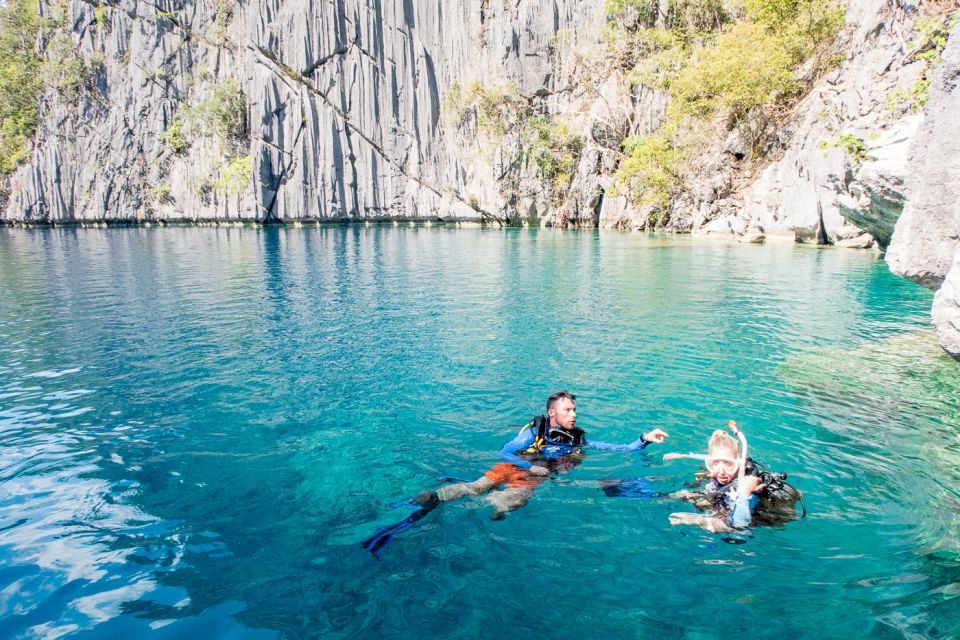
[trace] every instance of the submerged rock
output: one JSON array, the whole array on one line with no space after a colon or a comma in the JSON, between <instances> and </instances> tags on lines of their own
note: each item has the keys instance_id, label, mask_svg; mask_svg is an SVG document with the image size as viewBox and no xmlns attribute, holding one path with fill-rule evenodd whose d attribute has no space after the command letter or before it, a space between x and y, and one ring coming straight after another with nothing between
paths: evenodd
<instances>
[{"instance_id":1,"label":"submerged rock","mask_svg":"<svg viewBox=\"0 0 960 640\"><path fill-rule=\"evenodd\" d=\"M936 337L931 331L895 335L873 342L867 342L852 348L828 348L792 355L779 368L779 372L794 391L801 394L805 400L815 405L821 398L828 403L840 403L849 406L851 410L868 414L886 407L895 415L898 404L907 403L929 407L942 406L947 409L956 409L951 403L944 403L944 390L960 388L960 368L938 348ZM952 421L960 416L946 416ZM891 390L896 390L895 397L891 397Z\"/></svg>"}]
</instances>

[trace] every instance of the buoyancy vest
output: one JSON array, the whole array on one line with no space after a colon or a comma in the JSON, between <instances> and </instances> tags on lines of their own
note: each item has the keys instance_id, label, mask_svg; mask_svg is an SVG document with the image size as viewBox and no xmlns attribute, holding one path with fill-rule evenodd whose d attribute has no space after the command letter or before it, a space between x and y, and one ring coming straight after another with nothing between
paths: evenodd
<instances>
[{"instance_id":1,"label":"buoyancy vest","mask_svg":"<svg viewBox=\"0 0 960 640\"><path fill-rule=\"evenodd\" d=\"M756 494L759 502L754 513L756 519L761 518L766 525L775 517L777 522L790 520L796 517L795 503L800 500L805 518L806 512L802 492L785 482L786 474L773 473L764 465L748 457L745 466L745 474L758 476L768 486ZM725 485L721 485L715 478L708 478L703 487L703 492L714 508L723 513L729 506L736 493L737 481L736 479Z\"/></svg>"},{"instance_id":2,"label":"buoyancy vest","mask_svg":"<svg viewBox=\"0 0 960 640\"><path fill-rule=\"evenodd\" d=\"M527 429L533 430L534 442L525 450L520 453L534 455L543 454L545 449L549 447L563 448L565 453L582 446L586 443L585 432L578 427L568 430L557 427L550 427L550 418L544 415L539 415L522 427L520 433Z\"/></svg>"}]
</instances>

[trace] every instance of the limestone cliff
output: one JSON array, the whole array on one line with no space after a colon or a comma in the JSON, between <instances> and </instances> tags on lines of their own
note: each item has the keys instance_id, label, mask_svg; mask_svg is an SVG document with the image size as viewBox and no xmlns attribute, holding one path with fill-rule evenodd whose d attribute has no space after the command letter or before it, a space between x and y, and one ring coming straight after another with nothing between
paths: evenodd
<instances>
[{"instance_id":1,"label":"limestone cliff","mask_svg":"<svg viewBox=\"0 0 960 640\"><path fill-rule=\"evenodd\" d=\"M960 128L960 26L955 26L943 54L942 62L933 79L930 90L930 102L924 120L911 146L907 176L910 195L903 213L897 223L886 259L893 271L938 291L933 304L933 321L942 347L955 358L960 359L960 141L956 135Z\"/></svg>"},{"instance_id":2,"label":"limestone cliff","mask_svg":"<svg viewBox=\"0 0 960 640\"><path fill-rule=\"evenodd\" d=\"M495 156L471 127L444 126L442 101L455 83L509 86L538 109L557 111L570 88L561 86L557 72L565 67L564 49L554 44L558 32L572 39L602 18L595 3L573 2L455 0L451 2L258 0L235 3L220 0L96 3L74 0L67 2L69 35L92 71L88 89L70 101L50 90L44 96L32 157L9 180L2 218L8 221L191 220L486 219L504 221L543 216L543 208L519 208L525 194L545 203L540 185L523 183L530 176L523 158ZM223 128L223 103L232 97L246 101L240 124Z\"/></svg>"},{"instance_id":3,"label":"limestone cliff","mask_svg":"<svg viewBox=\"0 0 960 640\"><path fill-rule=\"evenodd\" d=\"M847 7L847 26L836 46L843 60L839 67L820 78L771 138L773 161L755 172L748 168L746 186L728 200L699 198L693 232L708 235L731 235L741 240L778 239L817 244L836 244L849 247L886 246L903 205L906 151L920 118L915 115L890 109L890 96L905 94L916 81L922 66L909 55L913 23L917 15L917 6L870 0L853 0ZM712 160L735 177L737 173L740 142L735 130ZM705 173L692 179L695 194L697 181L714 180L715 172L709 164Z\"/></svg>"},{"instance_id":4,"label":"limestone cliff","mask_svg":"<svg viewBox=\"0 0 960 640\"><path fill-rule=\"evenodd\" d=\"M44 222L115 220L284 220L436 219L645 228L667 223L674 230L860 243L885 240L902 203L903 152L915 119L885 120L883 105L889 93L912 82L917 73L904 48L914 8L878 0L853 0L841 49L849 52L841 68L821 80L778 135L779 159L757 176L739 166L734 133L691 175L668 215L658 219L617 193L611 177L621 159L620 143L627 135L653 133L661 124L668 95L662 90L629 82L617 68L594 63L602 54L603 3L568 0L455 0L443 3L355 0L160 0L156 2L68 0L66 30L91 73L85 90L69 98L51 90L44 94L32 155L7 181L1 220ZM846 131L867 139L869 158L855 160L841 150L819 146ZM499 103L485 106L462 98L473 86L499 92ZM537 154L529 146L545 136L549 143ZM241 113L226 111L239 102Z\"/></svg>"}]
</instances>

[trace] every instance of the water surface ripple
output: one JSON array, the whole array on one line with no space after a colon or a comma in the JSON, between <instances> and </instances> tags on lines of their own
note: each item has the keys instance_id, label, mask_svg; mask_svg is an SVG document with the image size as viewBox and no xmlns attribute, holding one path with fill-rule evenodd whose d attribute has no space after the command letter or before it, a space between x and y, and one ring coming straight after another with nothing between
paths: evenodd
<instances>
[{"instance_id":1,"label":"water surface ripple","mask_svg":"<svg viewBox=\"0 0 960 640\"><path fill-rule=\"evenodd\" d=\"M960 367L940 353L927 328L931 293L894 275L871 253L786 246L737 246L614 233L398 227L295 229L0 230L0 638L298 638L555 637L708 638L745 632L752 638L947 638L960 636L960 439ZM656 425L671 433L670 444L638 454L591 452L580 466L540 488L530 505L501 522L488 521L489 506L470 499L442 506L374 560L357 544L377 527L405 515L389 505L435 484L438 476L477 477L495 461L498 448L561 386L579 393L581 424L597 439L627 442ZM781 528L759 528L739 546L697 529L669 527L668 514L691 509L668 498L607 498L599 480L642 477L664 494L692 478L693 466L661 460L663 451L701 451L710 431L733 417L747 429L755 456L788 474L805 493L810 517Z\"/></svg>"}]
</instances>

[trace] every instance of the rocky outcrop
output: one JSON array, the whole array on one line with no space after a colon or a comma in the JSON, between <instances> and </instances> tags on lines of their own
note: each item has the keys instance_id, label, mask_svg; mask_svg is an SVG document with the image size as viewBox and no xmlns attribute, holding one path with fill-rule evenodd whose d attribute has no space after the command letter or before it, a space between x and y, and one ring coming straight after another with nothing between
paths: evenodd
<instances>
[{"instance_id":1,"label":"rocky outcrop","mask_svg":"<svg viewBox=\"0 0 960 640\"><path fill-rule=\"evenodd\" d=\"M648 135L656 131L664 121L668 99L667 94L662 90L644 86L631 86L621 72L615 71L603 83L595 96L588 96L594 100L585 115L588 131L585 150L580 159L564 209L581 219L587 217L595 227L639 230L655 226L651 223L652 207L634 207L612 177L623 157L620 147L621 141L628 136Z\"/></svg>"},{"instance_id":2,"label":"rocky outcrop","mask_svg":"<svg viewBox=\"0 0 960 640\"><path fill-rule=\"evenodd\" d=\"M954 357L960 360L960 141L954 132L960 131L960 24L953 29L942 57L942 62L931 83L928 110L910 149L908 180L909 196L903 214L897 222L890 247L886 257L891 269L897 273L938 291L933 304L933 320L942 347Z\"/></svg>"},{"instance_id":3,"label":"rocky outcrop","mask_svg":"<svg viewBox=\"0 0 960 640\"><path fill-rule=\"evenodd\" d=\"M732 236L747 241L762 239L859 247L887 244L903 206L907 149L918 122L917 116L893 116L888 105L888 97L909 89L918 77L921 65L904 55L916 7L877 0L851 1L847 13L847 30L837 48L849 52L838 68L822 77L793 111L795 115L784 125L765 132L762 118L749 124L751 132L731 131L724 146L689 179L690 193L695 195L697 212L692 225L695 233ZM744 138L765 139L766 153L779 158L753 176L749 167L742 167L740 159L749 154ZM716 183L722 167L741 175L748 185L738 190L731 202L717 193Z\"/></svg>"},{"instance_id":4,"label":"rocky outcrop","mask_svg":"<svg viewBox=\"0 0 960 640\"><path fill-rule=\"evenodd\" d=\"M957 252L951 268L943 284L935 296L932 311L932 320L937 333L940 346L955 359L960 360L960 252Z\"/></svg>"}]
</instances>

